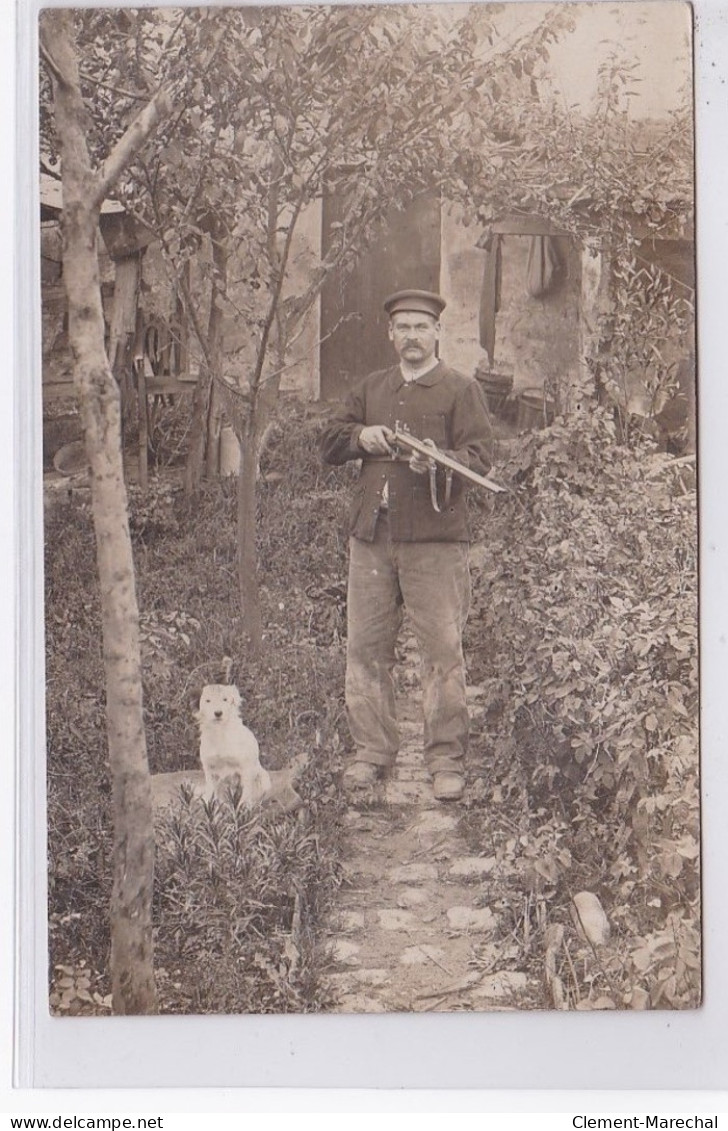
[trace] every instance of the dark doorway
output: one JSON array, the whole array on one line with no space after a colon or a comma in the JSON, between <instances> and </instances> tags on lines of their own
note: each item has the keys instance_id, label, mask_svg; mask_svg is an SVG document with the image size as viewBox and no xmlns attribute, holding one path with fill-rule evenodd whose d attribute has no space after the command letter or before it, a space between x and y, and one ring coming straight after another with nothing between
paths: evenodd
<instances>
[{"instance_id":1,"label":"dark doorway","mask_svg":"<svg viewBox=\"0 0 728 1131\"><path fill-rule=\"evenodd\" d=\"M387 318L381 304L388 294L406 287L435 291L439 291L441 222L439 194L427 193L419 197L404 211L392 210L380 238L361 258L351 272L332 274L323 286L321 303L320 396L327 400L342 398L351 384L368 373L391 365L395 358L387 333ZM340 219L341 205L335 196L323 198L322 239L324 258L329 250L331 225Z\"/></svg>"}]
</instances>

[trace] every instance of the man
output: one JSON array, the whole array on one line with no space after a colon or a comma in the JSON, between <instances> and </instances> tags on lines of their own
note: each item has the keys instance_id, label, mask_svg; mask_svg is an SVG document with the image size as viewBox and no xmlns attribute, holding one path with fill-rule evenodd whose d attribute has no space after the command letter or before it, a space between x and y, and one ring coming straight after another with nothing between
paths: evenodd
<instances>
[{"instance_id":1,"label":"man","mask_svg":"<svg viewBox=\"0 0 728 1131\"><path fill-rule=\"evenodd\" d=\"M403 456L392 445L394 425L398 421L420 439L427 440L476 471L485 472L491 464L492 438L489 418L477 383L443 364L436 356L444 298L429 292L408 289L390 296L383 305L389 316L388 333L400 364L369 375L354 390L323 432L323 458L332 465L362 459L362 468L351 507L346 702L355 755L344 776L351 788L371 786L393 766L398 749L393 677L396 641L404 608L408 613L422 656L425 758L437 800L457 800L463 795L468 726L462 635L469 604L468 535L463 480L439 469L431 484L431 461L417 454Z\"/></svg>"}]
</instances>

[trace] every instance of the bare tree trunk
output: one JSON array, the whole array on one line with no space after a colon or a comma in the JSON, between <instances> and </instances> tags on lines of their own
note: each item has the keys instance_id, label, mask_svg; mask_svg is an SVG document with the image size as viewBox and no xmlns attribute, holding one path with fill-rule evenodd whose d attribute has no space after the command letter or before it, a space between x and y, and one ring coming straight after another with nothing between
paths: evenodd
<instances>
[{"instance_id":1,"label":"bare tree trunk","mask_svg":"<svg viewBox=\"0 0 728 1131\"><path fill-rule=\"evenodd\" d=\"M113 886L111 905L111 960L113 1007L118 1014L156 1013L151 916L154 854L151 794L143 719L138 611L122 462L119 390L104 350L104 326L96 248L100 205L112 179L118 175L169 107L168 95L158 95L134 121L97 174L91 168L84 129L85 109L81 95L71 10L54 9L42 13L42 56L53 78L55 116L61 149L63 194L64 276L69 306L69 336L74 359L74 378L79 400L91 473L92 500L101 596L108 744L113 786L114 835Z\"/></svg>"},{"instance_id":2,"label":"bare tree trunk","mask_svg":"<svg viewBox=\"0 0 728 1131\"><path fill-rule=\"evenodd\" d=\"M188 374L190 370L190 352L189 348L190 336L189 317L179 288L176 295L175 308L176 325L178 334L177 357L177 373L182 374ZM183 268L183 276L188 294L190 283L190 263L188 259Z\"/></svg>"},{"instance_id":3,"label":"bare tree trunk","mask_svg":"<svg viewBox=\"0 0 728 1131\"><path fill-rule=\"evenodd\" d=\"M211 479L219 475L220 439L223 410L219 393L215 386L215 380L222 377L223 359L223 311L221 303L227 288L227 276L228 256L223 225L217 217L210 217L209 230L211 240L214 275L208 323L207 346L209 362L212 375L212 383L209 400L207 426L206 463L207 476Z\"/></svg>"},{"instance_id":4,"label":"bare tree trunk","mask_svg":"<svg viewBox=\"0 0 728 1131\"><path fill-rule=\"evenodd\" d=\"M253 398L242 442L237 502L237 562L243 633L252 652L257 654L262 644L262 621L256 537L257 525L257 489L258 467L262 445L276 405L280 383L280 376L260 382Z\"/></svg>"},{"instance_id":5,"label":"bare tree trunk","mask_svg":"<svg viewBox=\"0 0 728 1131\"><path fill-rule=\"evenodd\" d=\"M207 433L205 459L206 476L210 480L218 477L220 469L220 448L223 410L219 394L213 381L210 392L207 422Z\"/></svg>"},{"instance_id":6,"label":"bare tree trunk","mask_svg":"<svg viewBox=\"0 0 728 1131\"><path fill-rule=\"evenodd\" d=\"M204 471L211 479L219 473L220 439L222 420L222 405L214 383L222 374L223 344L223 312L220 299L225 293L227 282L227 250L223 225L212 216L207 223L211 240L214 271L206 337L201 343L205 353L204 378L201 371L194 399L190 444L185 472L185 493L190 496L198 492Z\"/></svg>"},{"instance_id":7,"label":"bare tree trunk","mask_svg":"<svg viewBox=\"0 0 728 1131\"><path fill-rule=\"evenodd\" d=\"M111 909L111 958L114 1010L123 1014L156 1012L151 925L154 849L151 796L144 727L137 599L121 453L120 396L103 348L103 319L100 305L95 241L96 218L67 197L64 212L64 269L69 305L69 333L75 360L75 373L90 469L101 595L109 754L113 783L114 834L114 879Z\"/></svg>"},{"instance_id":8,"label":"bare tree trunk","mask_svg":"<svg viewBox=\"0 0 728 1131\"><path fill-rule=\"evenodd\" d=\"M252 418L250 418L241 443L241 453L237 500L237 559L239 594L242 617L242 629L250 655L258 655L262 644L262 620L257 561L256 533L257 527L257 492L256 488L258 453L258 446Z\"/></svg>"},{"instance_id":9,"label":"bare tree trunk","mask_svg":"<svg viewBox=\"0 0 728 1131\"><path fill-rule=\"evenodd\" d=\"M266 319L262 331L255 368L251 381L251 396L249 412L241 442L241 458L238 482L237 517L237 564L243 631L251 651L256 654L262 646L262 621L256 537L257 523L257 473L261 443L276 403L280 384L280 376L266 379L264 375L266 359L274 327L278 328L278 342L279 360L285 356L279 307L294 225L290 226L282 255L278 249L279 196L277 177L273 174L267 202L267 246L268 258L275 281Z\"/></svg>"},{"instance_id":10,"label":"bare tree trunk","mask_svg":"<svg viewBox=\"0 0 728 1131\"><path fill-rule=\"evenodd\" d=\"M193 397L189 447L185 466L184 481L184 492L189 499L200 490L205 463L205 453L207 429L208 406L211 387L210 375L203 366L197 381Z\"/></svg>"}]
</instances>

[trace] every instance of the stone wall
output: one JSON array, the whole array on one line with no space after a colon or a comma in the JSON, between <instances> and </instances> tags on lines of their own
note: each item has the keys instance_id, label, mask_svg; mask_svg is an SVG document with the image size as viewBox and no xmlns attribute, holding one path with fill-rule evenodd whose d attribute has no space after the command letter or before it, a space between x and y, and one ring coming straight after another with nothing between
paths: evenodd
<instances>
[{"instance_id":1,"label":"stone wall","mask_svg":"<svg viewBox=\"0 0 728 1131\"><path fill-rule=\"evenodd\" d=\"M558 388L574 383L578 373L580 266L579 253L570 240L561 237L555 242L564 268L551 292L540 298L530 297L526 288L528 255L531 236L504 235L502 241L501 304L496 319L495 366L513 370L515 392L530 388L542 389L545 381ZM444 210L441 290L449 302L443 317L442 356L462 371L472 374L479 365L487 363L487 357L479 342L479 304L486 254L475 246L481 233L478 228L464 225L457 210Z\"/></svg>"}]
</instances>

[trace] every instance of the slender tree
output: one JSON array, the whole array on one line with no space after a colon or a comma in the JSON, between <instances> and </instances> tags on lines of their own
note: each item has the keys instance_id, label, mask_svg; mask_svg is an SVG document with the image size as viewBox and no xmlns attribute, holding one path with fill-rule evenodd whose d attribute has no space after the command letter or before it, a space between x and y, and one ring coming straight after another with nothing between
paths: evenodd
<instances>
[{"instance_id":1,"label":"slender tree","mask_svg":"<svg viewBox=\"0 0 728 1131\"><path fill-rule=\"evenodd\" d=\"M118 1014L156 1013L151 924L154 847L150 786L143 719L138 612L121 451L119 390L104 349L104 325L97 256L98 219L101 205L111 186L173 105L169 88L161 88L146 102L98 167L92 165L87 140L87 115L81 91L73 12L53 8L41 16L41 55L52 82L55 125L60 148L63 191L63 261L74 375L89 462L101 597L109 759L113 782L114 836L113 888L111 908L111 959L113 1007Z\"/></svg>"}]
</instances>

